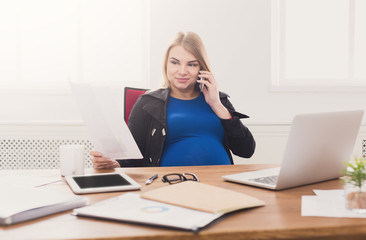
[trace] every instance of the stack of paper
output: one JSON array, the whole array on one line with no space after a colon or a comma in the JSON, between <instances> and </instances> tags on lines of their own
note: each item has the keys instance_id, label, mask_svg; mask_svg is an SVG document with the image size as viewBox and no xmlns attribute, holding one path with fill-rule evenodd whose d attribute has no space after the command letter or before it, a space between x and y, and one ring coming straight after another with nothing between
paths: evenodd
<instances>
[{"instance_id":1,"label":"stack of paper","mask_svg":"<svg viewBox=\"0 0 366 240\"><path fill-rule=\"evenodd\" d=\"M358 214L346 208L344 193L344 189L340 190L313 190L316 196L302 196L301 215L304 216L310 216L331 217L335 217L356 218L366 218L366 214Z\"/></svg>"}]
</instances>

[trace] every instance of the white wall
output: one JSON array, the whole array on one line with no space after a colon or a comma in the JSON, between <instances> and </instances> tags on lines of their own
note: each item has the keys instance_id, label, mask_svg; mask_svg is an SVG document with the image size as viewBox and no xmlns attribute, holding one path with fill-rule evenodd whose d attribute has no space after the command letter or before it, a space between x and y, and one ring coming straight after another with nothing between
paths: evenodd
<instances>
[{"instance_id":1,"label":"white wall","mask_svg":"<svg viewBox=\"0 0 366 240\"><path fill-rule=\"evenodd\" d=\"M270 85L271 70L270 61L271 55L270 42L271 38L270 33L271 29L270 0L203 0L199 1L189 0L185 1L175 0L154 0L151 5L150 22L150 43L151 48L150 57L151 81L154 85L158 85L161 78L161 65L164 48L171 37L176 31L187 30L195 31L200 35L207 46L207 51L212 63L214 72L222 90L230 94L232 100L237 108L252 117L246 122L255 123L290 123L295 114L303 112L334 111L352 109L366 109L366 92L346 91L339 92L327 91L301 91L292 92L271 90Z\"/></svg>"},{"instance_id":2,"label":"white wall","mask_svg":"<svg viewBox=\"0 0 366 240\"><path fill-rule=\"evenodd\" d=\"M270 64L271 54L271 33L270 0L203 0L199 1L191 0L182 1L178 0L154 0L151 5L150 22L150 78L152 86L160 86L162 77L161 65L165 48L174 33L180 31L193 31L199 34L206 45L215 76L222 90L229 94L236 109L252 116L247 120L242 121L252 130L257 142L257 150L254 156L249 160L235 158L236 162L240 163L271 162L279 162L285 147L290 124L294 115L298 113L347 110L352 109L366 109L366 96L365 92L300 91L296 92L278 91L271 91L271 68ZM355 154L361 155L361 139L366 139L364 130L355 147Z\"/></svg>"},{"instance_id":3,"label":"white wall","mask_svg":"<svg viewBox=\"0 0 366 240\"><path fill-rule=\"evenodd\" d=\"M199 34L206 45L215 76L219 83L220 89L226 92L231 96L231 100L238 111L248 114L251 118L243 121L253 132L258 144L256 154L249 160L236 159L237 163L254 162L278 162L282 155L292 118L297 113L344 110L353 109L365 109L366 95L363 91L299 91L295 92L271 90L270 81L271 68L270 63L271 52L270 35L271 22L270 13L270 0L152 0L147 2L150 10L148 18L148 36L150 50L146 55L149 61L148 88L160 87L162 83L162 63L164 51L174 33L181 31L193 31ZM79 126L81 118L74 104L71 94L67 92L58 93L57 90L50 94L45 93L29 95L24 92L2 92L0 96L0 133L12 134L5 130L13 123L22 122L22 131L27 132L23 122L65 122ZM365 126L363 126L354 152L360 155L361 147L360 143L361 139L366 139ZM55 133L58 126L54 124Z\"/></svg>"},{"instance_id":4,"label":"white wall","mask_svg":"<svg viewBox=\"0 0 366 240\"><path fill-rule=\"evenodd\" d=\"M71 0L18 0L16 1L0 1L0 123L23 122L47 122L51 123L76 122L81 122L81 117L77 109L68 83L68 79L79 82L107 83L116 89L120 87L121 97L123 84L146 84L147 80L147 39L146 35L147 13L146 0L107 0L79 1Z\"/></svg>"}]
</instances>

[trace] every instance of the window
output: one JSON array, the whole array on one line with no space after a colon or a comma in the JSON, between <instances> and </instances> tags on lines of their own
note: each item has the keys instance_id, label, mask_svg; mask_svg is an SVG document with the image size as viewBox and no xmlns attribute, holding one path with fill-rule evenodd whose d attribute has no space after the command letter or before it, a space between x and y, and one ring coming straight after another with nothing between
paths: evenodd
<instances>
[{"instance_id":1,"label":"window","mask_svg":"<svg viewBox=\"0 0 366 240\"><path fill-rule=\"evenodd\" d=\"M146 29L146 0L31 0L0 1L0 29L1 33L0 44L0 88L5 89L68 89L68 78L79 81L111 83L132 82L146 82L147 74L147 58L143 57L147 52L147 39L145 35Z\"/></svg>"},{"instance_id":2,"label":"window","mask_svg":"<svg viewBox=\"0 0 366 240\"><path fill-rule=\"evenodd\" d=\"M313 86L333 87L366 86L366 14L366 1L362 0L274 0L272 4L272 87L277 88Z\"/></svg>"}]
</instances>

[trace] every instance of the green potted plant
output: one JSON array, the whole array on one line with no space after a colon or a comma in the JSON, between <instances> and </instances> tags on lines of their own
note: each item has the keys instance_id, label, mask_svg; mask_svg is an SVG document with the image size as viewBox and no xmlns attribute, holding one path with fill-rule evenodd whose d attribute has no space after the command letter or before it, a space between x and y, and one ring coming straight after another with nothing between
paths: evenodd
<instances>
[{"instance_id":1,"label":"green potted plant","mask_svg":"<svg viewBox=\"0 0 366 240\"><path fill-rule=\"evenodd\" d=\"M346 207L351 210L360 213L366 213L366 158L359 158L355 157L355 162L346 162L346 167L344 171L345 177L344 176L345 184L345 189Z\"/></svg>"}]
</instances>

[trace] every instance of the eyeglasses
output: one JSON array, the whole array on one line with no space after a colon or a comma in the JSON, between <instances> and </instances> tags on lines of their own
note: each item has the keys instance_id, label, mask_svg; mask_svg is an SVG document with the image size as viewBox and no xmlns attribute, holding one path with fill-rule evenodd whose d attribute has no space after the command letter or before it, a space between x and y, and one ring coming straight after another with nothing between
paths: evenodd
<instances>
[{"instance_id":1,"label":"eyeglasses","mask_svg":"<svg viewBox=\"0 0 366 240\"><path fill-rule=\"evenodd\" d=\"M172 184L179 183L185 181L198 181L199 183L199 180L195 174L191 173L181 173L183 174L175 173L171 173L173 174L168 174L163 176L162 179L163 182L169 182L167 183Z\"/></svg>"}]
</instances>

